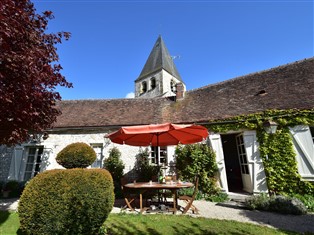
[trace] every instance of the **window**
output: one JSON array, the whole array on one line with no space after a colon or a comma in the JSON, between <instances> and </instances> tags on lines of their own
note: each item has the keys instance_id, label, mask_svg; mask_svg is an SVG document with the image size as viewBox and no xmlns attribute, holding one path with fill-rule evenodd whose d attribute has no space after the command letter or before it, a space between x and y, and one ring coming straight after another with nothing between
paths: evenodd
<instances>
[{"instance_id":1,"label":"window","mask_svg":"<svg viewBox=\"0 0 314 235\"><path fill-rule=\"evenodd\" d=\"M95 162L91 165L91 168L102 168L103 164L103 144L101 143L97 144L91 144L92 149L93 148L96 153L96 158Z\"/></svg>"},{"instance_id":2,"label":"window","mask_svg":"<svg viewBox=\"0 0 314 235\"><path fill-rule=\"evenodd\" d=\"M249 174L249 168L247 158L245 147L242 135L238 135L236 138L238 153L240 166L241 168L241 173L244 174Z\"/></svg>"},{"instance_id":3,"label":"window","mask_svg":"<svg viewBox=\"0 0 314 235\"><path fill-rule=\"evenodd\" d=\"M42 158L44 147L42 146L33 146L31 147L26 147L26 153L25 151L26 157L26 163L24 175L24 181L28 181L29 180L35 176L40 172Z\"/></svg>"},{"instance_id":4,"label":"window","mask_svg":"<svg viewBox=\"0 0 314 235\"><path fill-rule=\"evenodd\" d=\"M141 93L145 93L147 90L147 84L144 80L144 82L142 82L141 89Z\"/></svg>"},{"instance_id":5,"label":"window","mask_svg":"<svg viewBox=\"0 0 314 235\"><path fill-rule=\"evenodd\" d=\"M153 78L151 78L150 83L150 88L151 90L155 89L156 85L156 80L153 76Z\"/></svg>"},{"instance_id":6,"label":"window","mask_svg":"<svg viewBox=\"0 0 314 235\"><path fill-rule=\"evenodd\" d=\"M158 153L158 147L151 146L151 154L149 158L150 163L153 164L158 164L158 159L157 161ZM159 147L160 153L160 163L164 163L167 164L167 147L165 146L161 146L163 147Z\"/></svg>"},{"instance_id":7,"label":"window","mask_svg":"<svg viewBox=\"0 0 314 235\"><path fill-rule=\"evenodd\" d=\"M175 92L176 88L175 86L176 84L174 80L171 80L170 83L170 87L172 92Z\"/></svg>"}]
</instances>

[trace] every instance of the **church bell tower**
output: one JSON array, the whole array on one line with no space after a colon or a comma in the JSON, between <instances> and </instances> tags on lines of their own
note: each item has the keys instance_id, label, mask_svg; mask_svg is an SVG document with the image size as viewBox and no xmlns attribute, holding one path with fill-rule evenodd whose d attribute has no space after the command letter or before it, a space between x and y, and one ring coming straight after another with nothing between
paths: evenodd
<instances>
[{"instance_id":1,"label":"church bell tower","mask_svg":"<svg viewBox=\"0 0 314 235\"><path fill-rule=\"evenodd\" d=\"M146 98L163 97L176 96L176 87L180 84L181 89L186 90L185 85L182 80L180 75L177 70L172 58L169 53L161 36L159 36L139 76L135 81L135 98Z\"/></svg>"}]
</instances>

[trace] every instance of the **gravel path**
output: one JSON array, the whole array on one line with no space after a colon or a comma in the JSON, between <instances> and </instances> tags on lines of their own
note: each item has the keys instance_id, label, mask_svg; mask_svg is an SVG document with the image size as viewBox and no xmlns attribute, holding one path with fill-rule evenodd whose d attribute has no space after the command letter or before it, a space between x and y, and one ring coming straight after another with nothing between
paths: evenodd
<instances>
[{"instance_id":1,"label":"gravel path","mask_svg":"<svg viewBox=\"0 0 314 235\"><path fill-rule=\"evenodd\" d=\"M194 204L199 209L200 213L199 215L195 215L191 213L187 215L195 217L199 217L212 218L224 220L231 220L256 224L269 227L294 231L301 233L314 234L314 215L313 213L305 215L284 215L275 213L258 211L252 211L241 208L235 204L223 204L215 203L204 201L195 201ZM7 200L0 200L0 210L16 210L18 203L16 199L11 199ZM121 206L123 203L123 201L116 201L114 208L113 207L112 213L117 213L121 212ZM185 205L181 202L179 202L180 205ZM180 212L176 213L180 215Z\"/></svg>"},{"instance_id":2,"label":"gravel path","mask_svg":"<svg viewBox=\"0 0 314 235\"><path fill-rule=\"evenodd\" d=\"M301 233L314 234L314 213L309 214L305 215L285 215L276 213L261 211L253 211L245 209L240 207L235 203L230 203L226 204L216 203L205 201L200 200L193 203L199 210L200 214L196 215L191 213L186 213L193 217L201 217L217 219L226 220L232 220L242 222L251 223L263 226L271 227L271 228L288 230L297 232ZM123 202L117 202L112 212L117 213L121 212L121 204L124 205ZM179 205L184 206L186 205L183 202L179 201ZM182 213L179 212L176 214L180 215Z\"/></svg>"},{"instance_id":3,"label":"gravel path","mask_svg":"<svg viewBox=\"0 0 314 235\"><path fill-rule=\"evenodd\" d=\"M243 209L236 207L233 208L229 205L222 205L215 203L203 201L195 201L195 205L200 211L200 216L208 218L215 218L225 220L234 220L236 221L252 223L260 225L264 225L275 228L289 230L298 232L302 233L306 232L310 232L314 234L314 215L313 213L305 215L284 215L276 213L260 211L254 211Z\"/></svg>"}]
</instances>

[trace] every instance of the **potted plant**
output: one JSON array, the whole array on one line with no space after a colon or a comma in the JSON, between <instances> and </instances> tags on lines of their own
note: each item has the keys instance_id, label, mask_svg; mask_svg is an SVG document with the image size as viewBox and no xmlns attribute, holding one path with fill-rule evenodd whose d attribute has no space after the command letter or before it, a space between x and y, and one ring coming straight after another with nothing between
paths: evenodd
<instances>
[{"instance_id":1,"label":"potted plant","mask_svg":"<svg viewBox=\"0 0 314 235\"><path fill-rule=\"evenodd\" d=\"M8 187L7 188L6 183L4 183L1 190L2 196L4 198L8 198L10 193L10 191Z\"/></svg>"},{"instance_id":2,"label":"potted plant","mask_svg":"<svg viewBox=\"0 0 314 235\"><path fill-rule=\"evenodd\" d=\"M4 198L8 198L11 194L11 193L15 195L16 194L17 194L19 187L19 183L16 181L8 181L3 184L2 191L2 197Z\"/></svg>"}]
</instances>

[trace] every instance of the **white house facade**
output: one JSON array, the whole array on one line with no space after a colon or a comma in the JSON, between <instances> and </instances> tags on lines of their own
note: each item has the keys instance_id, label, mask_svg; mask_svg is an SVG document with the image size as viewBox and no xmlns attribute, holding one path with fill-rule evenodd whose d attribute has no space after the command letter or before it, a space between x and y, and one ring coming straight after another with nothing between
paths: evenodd
<instances>
[{"instance_id":1,"label":"white house facade","mask_svg":"<svg viewBox=\"0 0 314 235\"><path fill-rule=\"evenodd\" d=\"M91 167L102 167L104 158L109 157L109 150L115 146L120 150L125 167L125 173L131 172L134 167L136 155L147 147L135 147L112 143L104 136L122 126L152 124L170 122L180 124L196 123L201 125L209 123L209 120L215 120L261 112L270 109L283 110L287 109L314 110L314 94L312 90L314 83L314 58L312 58L260 72L229 80L186 92L185 86L161 37L159 37L156 42L140 75L135 81L135 99L85 100L67 100L59 102L58 106L62 112L52 129L38 135L34 135L30 141L14 147L0 146L1 159L0 181L12 180L27 181L40 172L51 169L62 168L55 160L58 153L69 144L77 142L83 142L92 146L97 154L97 159ZM255 130L235 130L224 133L214 133L209 130L210 134L207 141L216 153L216 158L219 169L219 184L224 192L243 192L252 193L267 192L267 182ZM293 140L299 172L303 180L314 181L314 126L297 126L289 128ZM175 170L175 146L165 146L160 148L160 162L167 166L169 173ZM151 163L156 162L156 148L148 147Z\"/></svg>"}]
</instances>

